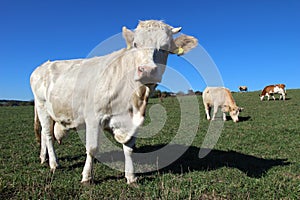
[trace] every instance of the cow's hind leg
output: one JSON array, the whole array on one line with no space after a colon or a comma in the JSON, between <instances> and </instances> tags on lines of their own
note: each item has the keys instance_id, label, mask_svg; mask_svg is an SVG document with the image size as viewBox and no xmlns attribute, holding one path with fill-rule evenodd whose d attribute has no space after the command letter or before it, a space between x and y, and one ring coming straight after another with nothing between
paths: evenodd
<instances>
[{"instance_id":1,"label":"cow's hind leg","mask_svg":"<svg viewBox=\"0 0 300 200\"><path fill-rule=\"evenodd\" d=\"M40 153L41 164L45 163L45 162L47 158L47 153L46 140L46 136L45 138L44 134L41 134L40 138L41 142L41 146Z\"/></svg>"},{"instance_id":2,"label":"cow's hind leg","mask_svg":"<svg viewBox=\"0 0 300 200\"><path fill-rule=\"evenodd\" d=\"M41 134L41 151L40 153L41 163L44 163L46 159L47 154L48 152L49 160L49 165L51 170L53 171L58 167L58 163L53 144L52 136L51 132L53 128L53 121L52 119L44 107L45 106L38 106L37 109L38 116L41 124L42 129Z\"/></svg>"}]
</instances>

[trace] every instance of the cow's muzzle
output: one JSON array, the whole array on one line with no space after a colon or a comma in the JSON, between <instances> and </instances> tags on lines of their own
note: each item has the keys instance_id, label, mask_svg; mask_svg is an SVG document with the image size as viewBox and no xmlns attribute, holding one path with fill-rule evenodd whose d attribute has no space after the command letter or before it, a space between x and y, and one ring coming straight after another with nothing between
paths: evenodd
<instances>
[{"instance_id":1,"label":"cow's muzzle","mask_svg":"<svg viewBox=\"0 0 300 200\"><path fill-rule=\"evenodd\" d=\"M137 81L141 81L143 83L147 84L152 83L156 83L161 81L161 77L159 77L158 68L157 66L153 67L145 66L140 66L136 68L138 69L137 70L135 76L135 80Z\"/></svg>"}]
</instances>

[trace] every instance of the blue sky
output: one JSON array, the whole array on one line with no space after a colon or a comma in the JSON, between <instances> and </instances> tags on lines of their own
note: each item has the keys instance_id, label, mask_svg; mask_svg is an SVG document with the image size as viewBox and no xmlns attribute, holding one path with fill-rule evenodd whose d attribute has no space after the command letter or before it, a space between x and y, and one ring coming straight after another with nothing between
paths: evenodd
<instances>
[{"instance_id":1,"label":"blue sky","mask_svg":"<svg viewBox=\"0 0 300 200\"><path fill-rule=\"evenodd\" d=\"M29 76L36 67L48 60L84 58L100 43L114 35L119 34L123 25L131 29L135 28L139 20L152 19L163 20L174 27L182 25L182 33L192 35L198 38L200 46L214 62L223 80L225 86L236 92L238 85L247 85L250 90L261 90L266 84L285 83L288 89L295 88L300 88L300 11L300 1L296 0L220 0L170 1L164 0L140 1L96 1L56 0L46 1L0 0L0 64L1 68L0 79L0 99L10 99L29 100L33 99L29 83ZM202 91L206 85L205 78L198 76L193 67L183 58L171 56L168 62L172 69L179 71L188 81L190 85L181 84L176 77L168 86L185 92L189 89ZM200 63L204 68L211 70L205 63ZM165 74L168 80L173 78L169 74Z\"/></svg>"}]
</instances>

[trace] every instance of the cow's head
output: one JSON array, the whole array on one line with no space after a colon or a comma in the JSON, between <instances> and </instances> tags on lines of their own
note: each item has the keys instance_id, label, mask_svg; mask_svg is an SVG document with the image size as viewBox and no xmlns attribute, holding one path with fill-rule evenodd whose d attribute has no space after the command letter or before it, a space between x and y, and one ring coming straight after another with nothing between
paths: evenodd
<instances>
[{"instance_id":1,"label":"cow's head","mask_svg":"<svg viewBox=\"0 0 300 200\"><path fill-rule=\"evenodd\" d=\"M223 112L229 112L229 114L234 122L238 122L239 120L238 115L239 117L239 113L244 109L237 106L232 106L224 105L222 109Z\"/></svg>"},{"instance_id":2,"label":"cow's head","mask_svg":"<svg viewBox=\"0 0 300 200\"><path fill-rule=\"evenodd\" d=\"M123 26L123 36L126 41L128 51L135 51L136 56L135 57L136 62L134 79L143 83L144 84L151 84L156 83L161 81L163 73L164 73L167 60L169 53L173 54L182 55L198 45L197 39L191 36L181 35L174 40L173 36L181 31L181 27L175 28L170 26L166 24L161 21L151 20L145 21L140 21L136 29L132 31Z\"/></svg>"}]
</instances>

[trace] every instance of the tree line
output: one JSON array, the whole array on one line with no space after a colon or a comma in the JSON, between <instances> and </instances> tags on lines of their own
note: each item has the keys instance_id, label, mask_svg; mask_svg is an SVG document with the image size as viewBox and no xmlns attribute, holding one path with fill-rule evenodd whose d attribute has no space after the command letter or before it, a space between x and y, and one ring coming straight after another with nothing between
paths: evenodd
<instances>
[{"instance_id":1,"label":"tree line","mask_svg":"<svg viewBox=\"0 0 300 200\"><path fill-rule=\"evenodd\" d=\"M34 105L34 101L33 100L29 101L12 100L0 100L0 107L7 106L12 106L10 107L19 106L30 106Z\"/></svg>"},{"instance_id":2,"label":"tree line","mask_svg":"<svg viewBox=\"0 0 300 200\"><path fill-rule=\"evenodd\" d=\"M196 95L202 95L202 92L198 91L188 90L186 93L181 91L175 92L177 93L171 92L163 91L156 89L152 94L150 98L162 98L179 96ZM13 100L0 100L0 107L7 106L13 107L16 106L33 106L34 104L34 100L27 101Z\"/></svg>"}]
</instances>

